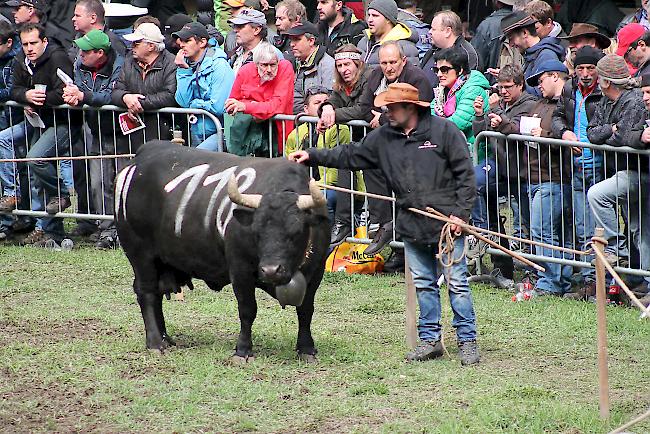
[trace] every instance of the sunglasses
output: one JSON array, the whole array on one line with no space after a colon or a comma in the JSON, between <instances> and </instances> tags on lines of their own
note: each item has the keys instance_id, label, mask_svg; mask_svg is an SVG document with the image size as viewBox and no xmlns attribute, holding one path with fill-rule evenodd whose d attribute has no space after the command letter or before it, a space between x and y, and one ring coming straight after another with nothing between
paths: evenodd
<instances>
[{"instance_id":1,"label":"sunglasses","mask_svg":"<svg viewBox=\"0 0 650 434\"><path fill-rule=\"evenodd\" d=\"M631 52L632 51L638 47L639 40L636 40L629 46L623 56L624 58L628 56Z\"/></svg>"},{"instance_id":2,"label":"sunglasses","mask_svg":"<svg viewBox=\"0 0 650 434\"><path fill-rule=\"evenodd\" d=\"M432 67L432 71L436 74L439 72L443 74L448 74L450 70L455 70L455 68L447 66L435 67L436 66Z\"/></svg>"}]
</instances>

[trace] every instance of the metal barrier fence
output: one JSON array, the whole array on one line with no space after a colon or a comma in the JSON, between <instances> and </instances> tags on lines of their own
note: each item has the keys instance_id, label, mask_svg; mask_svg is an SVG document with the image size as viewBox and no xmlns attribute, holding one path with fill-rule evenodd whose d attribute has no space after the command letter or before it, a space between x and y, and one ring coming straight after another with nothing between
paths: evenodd
<instances>
[{"instance_id":1,"label":"metal barrier fence","mask_svg":"<svg viewBox=\"0 0 650 434\"><path fill-rule=\"evenodd\" d=\"M602 223L601 209L594 215L588 203L593 199L608 212L610 233L610 252L618 255L617 272L650 276L650 220L648 203L650 180L647 175L650 151L614 147L519 135L506 136L493 132L482 132L476 138L473 154L477 163L479 144L485 140L490 142L488 159L477 167L479 194L473 214L473 225L532 240L582 250L593 234L596 221ZM59 106L54 111L53 141L60 144L46 155L34 155L33 150L40 132L20 121L20 112L8 109L8 127L0 135L0 166L4 166L3 188L5 192L6 165L12 166L11 175L27 184L15 189L26 199L12 212L15 216L58 217L112 221L112 180L124 160L131 157L135 144L132 135L122 136L116 114L125 110L117 106L91 107ZM359 139L366 135L369 123L354 121L334 127L325 134L316 134L318 118L301 115L275 115L268 124L269 156L277 155L278 146L286 156L288 145L294 148L320 146L332 147ZM158 138L168 139L170 130L180 130L187 143L203 141L207 137L197 137L194 126L208 118L218 127L213 138L217 150L223 150L226 135L219 119L204 110L167 108L145 113L145 123L137 142ZM53 167L61 179L56 193L60 196L64 188L75 192L77 199L71 211L48 214L43 208L47 198L42 191L31 185L31 170L46 170L35 166L35 161ZM349 208L350 241L369 243L370 239L355 238L355 216L370 214L370 222L381 223L395 218L395 205L381 211L366 199L358 203L351 195L345 207L340 203L335 207ZM540 250L523 252L522 256L535 260L584 268L585 277L593 273L590 257ZM387 187L370 183L370 172L363 175L369 192L388 195ZM609 196L590 194L593 185L606 180L611 181L598 187L610 187ZM338 180L354 187L357 174L341 172L345 178ZM299 138L286 140L294 126L302 131ZM321 182L332 183L330 172L324 171ZM634 177L634 167L646 168L645 174ZM9 101L6 106L23 109L21 105ZM609 210L603 198L614 198ZM498 250L486 249L486 253L500 255ZM391 246L401 248L402 242L392 241ZM321 177L317 170L313 170L314 177ZM612 209L616 220L611 222Z\"/></svg>"},{"instance_id":2,"label":"metal barrier fence","mask_svg":"<svg viewBox=\"0 0 650 434\"><path fill-rule=\"evenodd\" d=\"M584 251L596 227L604 227L608 244L606 251L615 262L617 272L650 277L650 178L647 173L650 162L650 150L641 150L523 135L505 135L495 132L481 132L476 138L473 152L479 189L479 195L472 217L475 226L509 233L520 237ZM542 249L523 253L526 258L582 268L582 275L589 280L593 278L592 256L559 254ZM478 163L479 149L486 138L488 145L487 160ZM494 249L486 249L489 254L502 254Z\"/></svg>"},{"instance_id":3,"label":"metal barrier fence","mask_svg":"<svg viewBox=\"0 0 650 434\"><path fill-rule=\"evenodd\" d=\"M109 105L98 107L83 106L79 107L64 105L41 111L47 122L47 128L34 127L23 115L24 106L12 101L2 104L7 106L0 121L0 174L4 196L15 195L21 197L20 202L12 211L12 215L42 218L60 217L90 220L113 221L113 180L117 172L133 154L138 145L152 139L172 139L172 130L177 131L186 144L195 146L209 139L211 145L218 151L223 151L223 126L217 117L203 109L164 108L147 112L141 115L142 124L129 134L122 134L120 113L126 113L125 108ZM47 213L44 206L54 197L69 196L77 197L69 210L65 212ZM213 134L206 135L202 126L207 120L212 121L216 127ZM1 223L8 224L6 214ZM44 174L49 181L43 183ZM33 184L36 177L38 186Z\"/></svg>"}]
</instances>

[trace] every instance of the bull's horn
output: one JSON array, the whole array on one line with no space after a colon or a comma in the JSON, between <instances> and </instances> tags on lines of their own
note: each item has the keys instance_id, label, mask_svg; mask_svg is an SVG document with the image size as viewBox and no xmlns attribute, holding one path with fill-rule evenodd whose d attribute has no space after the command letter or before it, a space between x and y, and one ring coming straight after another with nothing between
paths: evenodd
<instances>
[{"instance_id":1,"label":"bull's horn","mask_svg":"<svg viewBox=\"0 0 650 434\"><path fill-rule=\"evenodd\" d=\"M309 185L310 195L300 195L297 201L297 205L299 209L304 210L312 208L322 207L326 206L327 202L326 198L321 192L319 187L315 180L311 179Z\"/></svg>"},{"instance_id":2,"label":"bull's horn","mask_svg":"<svg viewBox=\"0 0 650 434\"><path fill-rule=\"evenodd\" d=\"M250 208L257 209L259 206L263 195L255 194L244 194L240 193L240 192L234 175L229 178L227 189L228 189L228 195L231 201L236 204Z\"/></svg>"}]
</instances>

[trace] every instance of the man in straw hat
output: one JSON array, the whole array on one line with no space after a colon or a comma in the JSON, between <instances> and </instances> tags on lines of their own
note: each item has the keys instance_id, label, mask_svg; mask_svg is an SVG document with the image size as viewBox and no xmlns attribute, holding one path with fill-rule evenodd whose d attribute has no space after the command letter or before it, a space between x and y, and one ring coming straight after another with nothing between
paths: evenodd
<instances>
[{"instance_id":1,"label":"man in straw hat","mask_svg":"<svg viewBox=\"0 0 650 434\"><path fill-rule=\"evenodd\" d=\"M474 171L465 138L451 121L438 117L431 117L428 102L420 101L418 89L406 83L393 83L375 98L375 106L385 107L390 122L370 132L361 142L332 149L312 149L290 153L289 158L300 163L357 170L380 169L396 196L398 208L395 229L403 239L406 255L416 288L420 312L418 328L420 344L405 357L410 361L421 361L436 358L443 354L440 319L441 313L437 266L435 257L443 223L408 211L409 206L420 209L431 207L449 216L454 222L461 223L467 221L476 196ZM465 238L460 236L456 239L454 255L460 262L445 268L451 305L454 313L452 324L456 330L462 365L476 364L480 360L476 339L476 322L465 259L461 255ZM450 229L460 235L462 231L455 223Z\"/></svg>"}]
</instances>

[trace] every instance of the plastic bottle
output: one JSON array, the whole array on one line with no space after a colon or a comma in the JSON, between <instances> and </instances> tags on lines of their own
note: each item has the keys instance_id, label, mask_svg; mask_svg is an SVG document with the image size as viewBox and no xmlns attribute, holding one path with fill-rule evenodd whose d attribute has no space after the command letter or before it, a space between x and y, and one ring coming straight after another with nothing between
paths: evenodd
<instances>
[{"instance_id":1,"label":"plastic bottle","mask_svg":"<svg viewBox=\"0 0 650 434\"><path fill-rule=\"evenodd\" d=\"M62 240L61 245L61 250L67 252L71 251L74 247L74 243L71 239L67 238L66 238Z\"/></svg>"},{"instance_id":2,"label":"plastic bottle","mask_svg":"<svg viewBox=\"0 0 650 434\"><path fill-rule=\"evenodd\" d=\"M53 239L49 239L45 241L44 247L49 250L59 251L61 250L61 246L59 246L57 242Z\"/></svg>"},{"instance_id":3,"label":"plastic bottle","mask_svg":"<svg viewBox=\"0 0 650 434\"><path fill-rule=\"evenodd\" d=\"M529 300L535 296L535 292L533 286L530 282L517 283L517 290L516 294L512 296L512 301L515 302L525 301Z\"/></svg>"},{"instance_id":4,"label":"plastic bottle","mask_svg":"<svg viewBox=\"0 0 650 434\"><path fill-rule=\"evenodd\" d=\"M620 298L621 287L613 277L608 287L607 294L607 303L615 305L621 304L621 296Z\"/></svg>"}]
</instances>

